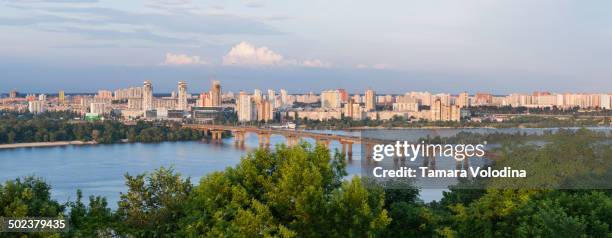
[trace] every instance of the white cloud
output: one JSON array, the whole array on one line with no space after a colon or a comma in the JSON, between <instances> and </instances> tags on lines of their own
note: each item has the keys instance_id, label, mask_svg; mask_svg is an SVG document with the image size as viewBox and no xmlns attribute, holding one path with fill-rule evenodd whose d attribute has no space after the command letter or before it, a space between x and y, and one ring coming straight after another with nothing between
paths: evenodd
<instances>
[{"instance_id":1,"label":"white cloud","mask_svg":"<svg viewBox=\"0 0 612 238\"><path fill-rule=\"evenodd\" d=\"M324 62L318 59L314 59L310 60L307 60L303 61L301 65L305 67L320 68L327 68L331 67L331 64L327 62Z\"/></svg>"},{"instance_id":2,"label":"white cloud","mask_svg":"<svg viewBox=\"0 0 612 238\"><path fill-rule=\"evenodd\" d=\"M377 63L372 66L372 68L377 69L390 69L395 68L391 65L386 63Z\"/></svg>"},{"instance_id":3,"label":"white cloud","mask_svg":"<svg viewBox=\"0 0 612 238\"><path fill-rule=\"evenodd\" d=\"M247 42L243 41L232 48L223 58L223 64L226 65L260 66L265 65L278 65L283 64L283 56L274 52L266 47L257 47Z\"/></svg>"},{"instance_id":4,"label":"white cloud","mask_svg":"<svg viewBox=\"0 0 612 238\"><path fill-rule=\"evenodd\" d=\"M180 54L166 53L165 60L160 64L165 65L198 65L207 64L206 60L202 60L199 56L191 56L183 54Z\"/></svg>"},{"instance_id":5,"label":"white cloud","mask_svg":"<svg viewBox=\"0 0 612 238\"><path fill-rule=\"evenodd\" d=\"M386 63L377 63L375 64L370 65L364 64L359 64L355 65L355 68L360 69L372 69L383 70L396 68L394 66Z\"/></svg>"},{"instance_id":6,"label":"white cloud","mask_svg":"<svg viewBox=\"0 0 612 238\"><path fill-rule=\"evenodd\" d=\"M286 59L281 55L264 46L258 47L252 44L243 41L233 47L223 58L223 65L252 66L298 66L309 67L326 68L331 66L331 64L318 59L313 59L301 61L294 59Z\"/></svg>"}]
</instances>

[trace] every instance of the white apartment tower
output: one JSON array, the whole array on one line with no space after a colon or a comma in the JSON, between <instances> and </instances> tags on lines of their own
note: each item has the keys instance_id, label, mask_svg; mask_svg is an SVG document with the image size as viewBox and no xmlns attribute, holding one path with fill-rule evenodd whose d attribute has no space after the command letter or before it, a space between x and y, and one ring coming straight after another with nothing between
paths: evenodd
<instances>
[{"instance_id":1,"label":"white apartment tower","mask_svg":"<svg viewBox=\"0 0 612 238\"><path fill-rule=\"evenodd\" d=\"M40 100L35 100L33 101L29 101L28 104L28 109L30 113L36 114L45 112L45 102Z\"/></svg>"},{"instance_id":2,"label":"white apartment tower","mask_svg":"<svg viewBox=\"0 0 612 238\"><path fill-rule=\"evenodd\" d=\"M143 86L142 99L142 109L146 111L147 110L153 110L153 90L152 83L149 81L145 81Z\"/></svg>"},{"instance_id":3,"label":"white apartment tower","mask_svg":"<svg viewBox=\"0 0 612 238\"><path fill-rule=\"evenodd\" d=\"M289 101L288 94L288 93L285 89L281 89L280 92L280 103L279 107L281 107L287 105Z\"/></svg>"},{"instance_id":4,"label":"white apartment tower","mask_svg":"<svg viewBox=\"0 0 612 238\"><path fill-rule=\"evenodd\" d=\"M276 94L275 90L271 89L268 89L267 93L269 102L270 102L272 108L276 108L278 107L276 98Z\"/></svg>"},{"instance_id":5,"label":"white apartment tower","mask_svg":"<svg viewBox=\"0 0 612 238\"><path fill-rule=\"evenodd\" d=\"M374 91L370 89L367 89L365 93L365 110L368 111L375 111L376 107L376 95Z\"/></svg>"},{"instance_id":6,"label":"white apartment tower","mask_svg":"<svg viewBox=\"0 0 612 238\"><path fill-rule=\"evenodd\" d=\"M178 84L178 98L177 109L180 110L187 110L187 85L184 81L180 81Z\"/></svg>"},{"instance_id":7,"label":"white apartment tower","mask_svg":"<svg viewBox=\"0 0 612 238\"><path fill-rule=\"evenodd\" d=\"M241 122L245 122L250 121L254 118L253 115L255 111L254 108L253 104L252 97L244 92L240 92L237 102L237 112L238 120Z\"/></svg>"}]
</instances>

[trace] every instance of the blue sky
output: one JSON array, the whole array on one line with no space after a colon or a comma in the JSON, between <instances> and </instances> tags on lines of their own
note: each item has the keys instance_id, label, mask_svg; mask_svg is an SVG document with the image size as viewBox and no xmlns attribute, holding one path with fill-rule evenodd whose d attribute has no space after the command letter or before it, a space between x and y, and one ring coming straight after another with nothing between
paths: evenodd
<instances>
[{"instance_id":1,"label":"blue sky","mask_svg":"<svg viewBox=\"0 0 612 238\"><path fill-rule=\"evenodd\" d=\"M175 89L177 80L186 80L193 92L206 90L213 76L221 80L226 89L234 90L258 88L286 88L295 93L342 87L353 93L371 87L382 92L397 93L415 90L427 90L436 92L489 91L496 93L529 92L534 90L612 92L611 68L612 50L612 2L603 0L584 1L556 0L475 1L437 0L326 1L322 0L304 1L227 0L221 1L156 0L104 1L87 0L0 0L0 93L15 89L24 92L52 92L62 89L73 92L87 92L102 88L110 89L140 84L145 80L152 80L158 93Z\"/></svg>"}]
</instances>

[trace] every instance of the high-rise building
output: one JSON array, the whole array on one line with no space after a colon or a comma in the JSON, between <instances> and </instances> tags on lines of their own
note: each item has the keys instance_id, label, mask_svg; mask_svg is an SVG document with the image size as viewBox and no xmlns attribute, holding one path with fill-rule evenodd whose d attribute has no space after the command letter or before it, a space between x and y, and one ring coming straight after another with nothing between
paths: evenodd
<instances>
[{"instance_id":1,"label":"high-rise building","mask_svg":"<svg viewBox=\"0 0 612 238\"><path fill-rule=\"evenodd\" d=\"M29 112L34 114L43 113L45 110L45 102L43 101L37 100L33 100L28 102L28 108Z\"/></svg>"},{"instance_id":2,"label":"high-rise building","mask_svg":"<svg viewBox=\"0 0 612 238\"><path fill-rule=\"evenodd\" d=\"M489 105L491 104L493 100L493 97L490 93L486 93L480 92L475 94L475 104L478 105Z\"/></svg>"},{"instance_id":3,"label":"high-rise building","mask_svg":"<svg viewBox=\"0 0 612 238\"><path fill-rule=\"evenodd\" d=\"M212 82L212 86L210 92L210 94L211 106L216 107L217 107L221 106L222 102L222 91L221 87L220 82L215 80L215 81Z\"/></svg>"},{"instance_id":4,"label":"high-rise building","mask_svg":"<svg viewBox=\"0 0 612 238\"><path fill-rule=\"evenodd\" d=\"M353 102L355 101L351 98L349 98L347 103L344 106L344 116L350 118L352 118L354 120L361 120L362 118L363 113L362 112L363 108L360 105L360 104Z\"/></svg>"},{"instance_id":5,"label":"high-rise building","mask_svg":"<svg viewBox=\"0 0 612 238\"><path fill-rule=\"evenodd\" d=\"M96 98L105 99L112 99L113 97L113 93L111 91L107 90L99 90L96 96L95 96Z\"/></svg>"},{"instance_id":6,"label":"high-rise building","mask_svg":"<svg viewBox=\"0 0 612 238\"><path fill-rule=\"evenodd\" d=\"M12 98L16 98L18 94L19 93L15 90L13 90L9 93L9 97Z\"/></svg>"},{"instance_id":7,"label":"high-rise building","mask_svg":"<svg viewBox=\"0 0 612 238\"><path fill-rule=\"evenodd\" d=\"M241 122L245 122L253 120L253 115L255 112L253 105L253 101L251 96L241 91L238 97L237 104L237 112L238 120Z\"/></svg>"},{"instance_id":8,"label":"high-rise building","mask_svg":"<svg viewBox=\"0 0 612 238\"><path fill-rule=\"evenodd\" d=\"M130 88L118 89L114 91L114 99L117 100L122 100L131 98L135 98L142 99L143 97L143 87L132 87Z\"/></svg>"},{"instance_id":9,"label":"high-rise building","mask_svg":"<svg viewBox=\"0 0 612 238\"><path fill-rule=\"evenodd\" d=\"M440 99L442 103L442 105L451 105L451 95L449 94L444 93L441 93L433 95L434 100L436 99Z\"/></svg>"},{"instance_id":10,"label":"high-rise building","mask_svg":"<svg viewBox=\"0 0 612 238\"><path fill-rule=\"evenodd\" d=\"M439 99L435 99L431 106L430 113L431 113L430 118L430 120L435 121L460 121L461 112L461 108L457 105L445 105L443 104L441 99L437 98Z\"/></svg>"},{"instance_id":11,"label":"high-rise building","mask_svg":"<svg viewBox=\"0 0 612 238\"><path fill-rule=\"evenodd\" d=\"M408 112L406 111L418 112L419 110L419 103L418 99L415 98L408 95L401 95L396 98L396 102L392 104L393 108L393 111L400 112Z\"/></svg>"},{"instance_id":12,"label":"high-rise building","mask_svg":"<svg viewBox=\"0 0 612 238\"><path fill-rule=\"evenodd\" d=\"M281 89L280 92L280 105L281 103L280 107L285 106L289 104L289 100L288 93L285 89Z\"/></svg>"},{"instance_id":13,"label":"high-rise building","mask_svg":"<svg viewBox=\"0 0 612 238\"><path fill-rule=\"evenodd\" d=\"M340 94L338 90L328 90L326 91L322 91L321 94L320 98L321 102L321 107L324 108L340 108L341 106Z\"/></svg>"},{"instance_id":14,"label":"high-rise building","mask_svg":"<svg viewBox=\"0 0 612 238\"><path fill-rule=\"evenodd\" d=\"M272 89L268 89L267 93L268 101L269 101L272 108L277 108L276 97L276 92Z\"/></svg>"},{"instance_id":15,"label":"high-rise building","mask_svg":"<svg viewBox=\"0 0 612 238\"><path fill-rule=\"evenodd\" d=\"M605 109L611 109L612 100L611 99L611 95L607 94L601 94L600 97L600 108Z\"/></svg>"},{"instance_id":16,"label":"high-rise building","mask_svg":"<svg viewBox=\"0 0 612 238\"><path fill-rule=\"evenodd\" d=\"M466 92L461 92L458 96L456 103L456 105L460 107L461 108L469 107L469 94Z\"/></svg>"},{"instance_id":17,"label":"high-rise building","mask_svg":"<svg viewBox=\"0 0 612 238\"><path fill-rule=\"evenodd\" d=\"M208 93L204 93L204 92L200 94L198 99L197 101L197 105L200 107L209 107L212 105L212 101Z\"/></svg>"},{"instance_id":18,"label":"high-rise building","mask_svg":"<svg viewBox=\"0 0 612 238\"><path fill-rule=\"evenodd\" d=\"M365 110L368 111L375 111L376 109L376 95L374 91L370 89L367 89L365 93Z\"/></svg>"},{"instance_id":19,"label":"high-rise building","mask_svg":"<svg viewBox=\"0 0 612 238\"><path fill-rule=\"evenodd\" d=\"M256 103L257 107L257 120L260 121L271 121L273 118L273 111L270 100L268 99L263 99Z\"/></svg>"},{"instance_id":20,"label":"high-rise building","mask_svg":"<svg viewBox=\"0 0 612 238\"><path fill-rule=\"evenodd\" d=\"M432 98L432 94L429 92L410 92L404 95L415 98L420 105L427 106L431 106L433 101Z\"/></svg>"},{"instance_id":21,"label":"high-rise building","mask_svg":"<svg viewBox=\"0 0 612 238\"><path fill-rule=\"evenodd\" d=\"M187 102L187 85L184 81L180 81L178 84L178 103L177 109L180 110L187 110L188 105Z\"/></svg>"},{"instance_id":22,"label":"high-rise building","mask_svg":"<svg viewBox=\"0 0 612 238\"><path fill-rule=\"evenodd\" d=\"M65 103L65 93L62 89L60 92L59 90L58 97L58 103L63 104Z\"/></svg>"},{"instance_id":23,"label":"high-rise building","mask_svg":"<svg viewBox=\"0 0 612 238\"><path fill-rule=\"evenodd\" d=\"M348 102L349 95L348 94L346 90L344 89L336 89L339 91L340 95L340 99L342 103L344 103Z\"/></svg>"},{"instance_id":24,"label":"high-rise building","mask_svg":"<svg viewBox=\"0 0 612 238\"><path fill-rule=\"evenodd\" d=\"M38 100L41 101L45 102L46 100L46 95L44 94L39 94L38 96Z\"/></svg>"},{"instance_id":25,"label":"high-rise building","mask_svg":"<svg viewBox=\"0 0 612 238\"><path fill-rule=\"evenodd\" d=\"M262 91L258 89L254 89L254 94L253 92L252 98L254 102L257 102L261 100L263 95L262 96Z\"/></svg>"},{"instance_id":26,"label":"high-rise building","mask_svg":"<svg viewBox=\"0 0 612 238\"><path fill-rule=\"evenodd\" d=\"M152 83L149 81L145 81L144 84L142 92L142 109L146 111L147 110L153 110L153 90Z\"/></svg>"},{"instance_id":27,"label":"high-rise building","mask_svg":"<svg viewBox=\"0 0 612 238\"><path fill-rule=\"evenodd\" d=\"M144 108L143 103L143 99L141 98L128 98L128 109L138 110L142 110ZM152 106L151 108L153 108Z\"/></svg>"},{"instance_id":28,"label":"high-rise building","mask_svg":"<svg viewBox=\"0 0 612 238\"><path fill-rule=\"evenodd\" d=\"M431 112L431 118L429 118L433 121L440 121L442 118L442 104L441 100L437 99L436 99L431 106L430 110Z\"/></svg>"},{"instance_id":29,"label":"high-rise building","mask_svg":"<svg viewBox=\"0 0 612 238\"><path fill-rule=\"evenodd\" d=\"M110 105L106 103L91 103L90 106L90 113L95 113L101 115L105 114L109 112Z\"/></svg>"}]
</instances>

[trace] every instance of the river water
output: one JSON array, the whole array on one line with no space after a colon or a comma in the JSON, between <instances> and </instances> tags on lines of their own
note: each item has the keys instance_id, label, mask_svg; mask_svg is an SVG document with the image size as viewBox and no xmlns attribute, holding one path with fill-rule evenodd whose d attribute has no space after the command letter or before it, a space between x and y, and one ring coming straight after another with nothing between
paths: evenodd
<instances>
[{"instance_id":1,"label":"river water","mask_svg":"<svg viewBox=\"0 0 612 238\"><path fill-rule=\"evenodd\" d=\"M8 180L31 175L43 178L46 182L52 186L52 196L60 202L76 199L76 189L81 189L85 197L92 195L101 195L108 199L110 207L116 208L120 192L125 192L124 177L126 173L135 174L152 171L162 166L168 167L172 166L180 173L191 178L194 183L198 182L201 177L214 171L219 171L239 163L240 158L257 147L258 143L256 134L247 134L245 148L237 148L231 138L224 139L222 144L211 144L204 142L169 142L150 144L135 143L126 144L72 146L37 148L25 148L0 150L0 182ZM408 129L415 138L431 135L449 136L465 130L483 133L498 131L513 133L518 130L530 133L539 133L547 129L517 129L512 129ZM353 145L354 159L348 162L347 171L352 175L357 175L361 173L360 155L360 147ZM425 201L439 200L442 196L441 189L422 189L421 198ZM281 136L271 136L271 144L285 143L285 138ZM324 133L330 133L359 135L359 132L320 131ZM339 143L334 142L330 145L332 150L341 148ZM609 127L601 130L610 131ZM314 141L306 139L309 143Z\"/></svg>"}]
</instances>

